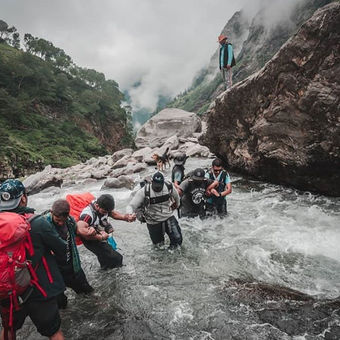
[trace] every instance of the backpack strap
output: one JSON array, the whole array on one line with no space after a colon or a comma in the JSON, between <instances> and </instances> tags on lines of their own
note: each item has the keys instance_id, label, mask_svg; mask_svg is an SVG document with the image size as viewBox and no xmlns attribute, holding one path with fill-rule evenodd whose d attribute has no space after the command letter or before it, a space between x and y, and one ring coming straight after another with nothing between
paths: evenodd
<instances>
[{"instance_id":1,"label":"backpack strap","mask_svg":"<svg viewBox=\"0 0 340 340\"><path fill-rule=\"evenodd\" d=\"M145 201L144 203L146 208L151 204L156 204L165 202L169 200L171 196L173 190L173 186L171 182L165 181L165 183L169 192L166 194L161 196L155 197L150 198L150 183L147 183L145 186Z\"/></svg>"}]
</instances>

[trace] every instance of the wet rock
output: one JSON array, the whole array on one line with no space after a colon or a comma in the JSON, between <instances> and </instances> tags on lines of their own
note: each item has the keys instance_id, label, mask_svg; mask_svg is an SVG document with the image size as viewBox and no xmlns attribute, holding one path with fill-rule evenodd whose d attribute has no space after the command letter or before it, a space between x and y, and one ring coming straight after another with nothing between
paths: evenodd
<instances>
[{"instance_id":1,"label":"wet rock","mask_svg":"<svg viewBox=\"0 0 340 340\"><path fill-rule=\"evenodd\" d=\"M268 324L277 329L291 336L302 336L305 334L312 334L317 335L325 332L329 339L340 339L340 329L338 323L340 315L340 299L328 300L319 300L313 297L293 289L277 285L260 282L247 282L243 280L230 280L223 289L229 302L234 301L238 304L243 304L253 313L258 317L258 323L263 324Z\"/></svg>"},{"instance_id":2,"label":"wet rock","mask_svg":"<svg viewBox=\"0 0 340 340\"><path fill-rule=\"evenodd\" d=\"M316 12L261 70L220 95L208 111L207 132L201 140L213 152L222 158L231 170L251 175L259 179L275 183L290 185L300 189L336 196L340 196L340 98L339 56L340 44L340 2L333 2Z\"/></svg>"},{"instance_id":3,"label":"wet rock","mask_svg":"<svg viewBox=\"0 0 340 340\"><path fill-rule=\"evenodd\" d=\"M56 175L54 169L49 165L50 166L46 166L44 170L28 177L23 182L24 185L28 194L33 194L37 193L46 188L51 187L58 187L60 188L63 182L63 180L60 176Z\"/></svg>"},{"instance_id":4,"label":"wet rock","mask_svg":"<svg viewBox=\"0 0 340 340\"><path fill-rule=\"evenodd\" d=\"M136 160L134 159L130 156L125 156L119 160L117 162L116 161L112 167L114 169L125 167L130 163L136 163Z\"/></svg>"},{"instance_id":5,"label":"wet rock","mask_svg":"<svg viewBox=\"0 0 340 340\"><path fill-rule=\"evenodd\" d=\"M125 188L132 189L134 186L134 182L133 178L130 177L125 175L122 175L116 178L108 178L104 183L101 189L101 190L107 188Z\"/></svg>"},{"instance_id":6,"label":"wet rock","mask_svg":"<svg viewBox=\"0 0 340 340\"><path fill-rule=\"evenodd\" d=\"M133 149L129 148L125 148L125 149L120 150L116 152L112 155L112 159L113 163L117 162L117 161L126 156L131 156L133 152Z\"/></svg>"},{"instance_id":7,"label":"wet rock","mask_svg":"<svg viewBox=\"0 0 340 340\"><path fill-rule=\"evenodd\" d=\"M151 155L152 151L153 150L149 147L145 147L145 148L140 149L136 151L132 154L132 157L135 159L139 162L145 161L143 160L150 155Z\"/></svg>"}]
</instances>

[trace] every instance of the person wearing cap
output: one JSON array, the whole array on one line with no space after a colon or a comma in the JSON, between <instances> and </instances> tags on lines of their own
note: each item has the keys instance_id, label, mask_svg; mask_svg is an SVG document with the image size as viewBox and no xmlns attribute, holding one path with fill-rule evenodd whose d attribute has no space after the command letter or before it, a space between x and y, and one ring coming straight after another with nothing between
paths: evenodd
<instances>
[{"instance_id":1,"label":"person wearing cap","mask_svg":"<svg viewBox=\"0 0 340 340\"><path fill-rule=\"evenodd\" d=\"M232 68L235 64L235 60L233 50L232 44L228 42L228 37L222 34L218 37L218 41L220 45L219 54L219 68L221 72L222 79L227 89L232 86Z\"/></svg>"},{"instance_id":2,"label":"person wearing cap","mask_svg":"<svg viewBox=\"0 0 340 340\"><path fill-rule=\"evenodd\" d=\"M115 206L114 198L109 194L103 194L87 206L83 210L80 214L80 218L77 224L78 231L81 237L84 246L96 255L102 270L110 269L122 266L123 256L115 250L112 247L108 242L109 234L113 232L113 226L107 221L108 217L118 220L123 220L127 222L133 222L137 217L133 214L122 214L114 210ZM95 230L94 234L88 231L91 227Z\"/></svg>"},{"instance_id":3,"label":"person wearing cap","mask_svg":"<svg viewBox=\"0 0 340 340\"><path fill-rule=\"evenodd\" d=\"M181 153L174 156L174 166L172 170L172 181L177 191L178 191L180 185L185 175L184 170L185 170L184 165L186 161L187 157L185 153Z\"/></svg>"},{"instance_id":4,"label":"person wearing cap","mask_svg":"<svg viewBox=\"0 0 340 340\"><path fill-rule=\"evenodd\" d=\"M217 185L215 181L205 178L205 173L204 169L196 168L190 175L190 177L184 180L179 187L180 191L181 199L181 217L194 217L198 216L202 218L206 216L206 194L209 193L218 194L214 189Z\"/></svg>"},{"instance_id":5,"label":"person wearing cap","mask_svg":"<svg viewBox=\"0 0 340 340\"><path fill-rule=\"evenodd\" d=\"M41 216L37 216L31 222L31 228L30 232L34 253L31 258L27 253L27 258L32 261L32 265L35 269L38 279L39 284L45 292L47 296L43 296L41 291L34 286L28 288L21 297L23 302L20 309L14 312L13 326L16 331L22 327L27 316L29 316L40 334L55 340L65 339L60 329L61 322L57 300L57 296L64 292L65 288L64 282L56 261L56 256L62 261L66 262L66 254L67 244L58 234L49 222ZM0 187L0 212L5 211L12 212L27 216L34 213L34 209L27 207L28 200L25 188L21 181L10 179L2 183ZM1 302L1 314L3 323L6 317L5 312L7 300ZM46 274L46 266L42 265L45 258L50 276ZM1 340L5 336L2 330Z\"/></svg>"},{"instance_id":6,"label":"person wearing cap","mask_svg":"<svg viewBox=\"0 0 340 340\"><path fill-rule=\"evenodd\" d=\"M211 195L207 200L207 208L209 212L216 213L219 215L223 215L227 214L227 205L226 196L230 194L232 190L231 182L229 173L222 168L223 163L220 158L215 158L212 162L212 166L210 170L205 174L206 178L216 182L217 183L216 190L218 193L218 195Z\"/></svg>"},{"instance_id":7,"label":"person wearing cap","mask_svg":"<svg viewBox=\"0 0 340 340\"><path fill-rule=\"evenodd\" d=\"M152 243L157 246L163 245L165 240L164 235L166 233L170 240L169 250L176 248L182 244L182 236L181 229L175 216L174 215L174 210L178 208L180 203L180 199L177 190L173 190L173 184L166 180L161 172L157 172L152 176L151 183L146 183L143 188L139 189L127 208L127 212L136 212L140 208L144 206L145 207L144 216Z\"/></svg>"},{"instance_id":8,"label":"person wearing cap","mask_svg":"<svg viewBox=\"0 0 340 340\"><path fill-rule=\"evenodd\" d=\"M64 280L66 286L70 288L78 294L89 294L94 290L90 285L82 268L76 242L76 238L77 230L76 222L73 217L69 215L70 211L70 206L67 200L63 199L58 199L53 204L50 212L43 216L51 223L61 238L67 242L67 255L66 253L67 262L61 261L57 256L56 259L57 263ZM67 304L67 296L63 293L58 296L58 300L59 308L66 308ZM95 234L94 228L85 229L86 233L84 237Z\"/></svg>"}]
</instances>

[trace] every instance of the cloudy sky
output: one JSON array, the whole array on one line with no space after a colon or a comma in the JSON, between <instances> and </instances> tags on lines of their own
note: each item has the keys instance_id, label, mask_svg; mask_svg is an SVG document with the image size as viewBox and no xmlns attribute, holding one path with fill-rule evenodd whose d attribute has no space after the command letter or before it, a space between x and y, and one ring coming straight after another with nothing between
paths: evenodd
<instances>
[{"instance_id":1,"label":"cloudy sky","mask_svg":"<svg viewBox=\"0 0 340 340\"><path fill-rule=\"evenodd\" d=\"M229 19L237 10L244 8L253 13L262 1L271 6L277 4L279 16L282 17L282 10L287 7L287 3L293 3L301 0L134 0L0 0L1 19L16 27L21 34L28 33L49 40L55 45L65 50L79 66L92 68L104 73L106 77L118 82L121 90L129 90L132 100L133 109L146 108L151 111L155 109L159 95L174 96L188 88L195 74L207 63L217 47L217 37ZM132 85L140 82L140 86L132 90ZM272 8L269 17L274 18Z\"/></svg>"}]
</instances>

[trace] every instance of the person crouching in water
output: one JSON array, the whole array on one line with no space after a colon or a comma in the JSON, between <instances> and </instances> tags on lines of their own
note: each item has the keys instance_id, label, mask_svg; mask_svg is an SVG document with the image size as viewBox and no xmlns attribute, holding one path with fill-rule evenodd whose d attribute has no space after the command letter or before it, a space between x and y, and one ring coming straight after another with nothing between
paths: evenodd
<instances>
[{"instance_id":1,"label":"person crouching in water","mask_svg":"<svg viewBox=\"0 0 340 340\"><path fill-rule=\"evenodd\" d=\"M127 208L127 212L136 212L143 207L144 211L143 216L147 225L150 237L153 244L159 246L163 245L165 240L163 235L166 233L170 240L170 245L169 249L174 249L182 244L182 236L181 229L173 212L179 207L180 199L176 189L174 191L172 183L165 181L163 174L159 172L157 172L152 176L151 183L146 183L144 187L139 190L134 197Z\"/></svg>"},{"instance_id":2,"label":"person crouching in water","mask_svg":"<svg viewBox=\"0 0 340 340\"><path fill-rule=\"evenodd\" d=\"M119 220L123 220L129 222L135 221L135 215L126 214L122 214L114 210L115 206L114 198L109 194L104 194L84 208L80 215L79 221L76 223L84 246L96 255L102 270L110 269L122 266L123 256L115 250L112 247L108 242L109 234L113 232L113 227L107 220L108 217ZM89 236L83 236L87 233L82 231L87 229L92 228L96 231L93 235L90 231Z\"/></svg>"},{"instance_id":3,"label":"person crouching in water","mask_svg":"<svg viewBox=\"0 0 340 340\"><path fill-rule=\"evenodd\" d=\"M230 194L232 190L231 182L229 174L222 167L222 163L221 159L217 158L212 161L212 167L210 171L206 173L206 178L214 181L217 183L216 190L218 192L218 196L212 195L208 198L207 202L208 210L214 213L214 212L220 215L224 215L227 214L227 205L226 196Z\"/></svg>"},{"instance_id":4,"label":"person crouching in water","mask_svg":"<svg viewBox=\"0 0 340 340\"><path fill-rule=\"evenodd\" d=\"M186 154L182 153L178 154L174 157L174 164L175 164L172 170L172 182L177 190L178 190L180 185L183 180L184 176L185 176L184 171L185 170L184 165L186 161L187 157Z\"/></svg>"},{"instance_id":5,"label":"person crouching in water","mask_svg":"<svg viewBox=\"0 0 340 340\"><path fill-rule=\"evenodd\" d=\"M84 272L81 267L80 259L76 243L77 226L74 218L69 215L70 209L69 203L64 199L59 199L53 203L51 211L44 216L51 224L57 232L61 238L67 242L67 262L61 261L56 255L56 260L60 271L63 277L65 285L73 290L78 294L89 294L94 290L88 282ZM67 296L63 293L57 297L59 308L66 308L67 304ZM95 231L92 227L92 233L90 229L82 231L87 233L82 236L88 237L87 236L95 234Z\"/></svg>"},{"instance_id":6,"label":"person crouching in water","mask_svg":"<svg viewBox=\"0 0 340 340\"><path fill-rule=\"evenodd\" d=\"M181 202L181 217L194 217L198 216L202 218L206 216L206 194L219 194L213 189L218 185L215 181L205 178L205 173L204 169L198 168L191 173L190 177L184 180L179 187L179 192L182 197Z\"/></svg>"}]
</instances>

